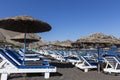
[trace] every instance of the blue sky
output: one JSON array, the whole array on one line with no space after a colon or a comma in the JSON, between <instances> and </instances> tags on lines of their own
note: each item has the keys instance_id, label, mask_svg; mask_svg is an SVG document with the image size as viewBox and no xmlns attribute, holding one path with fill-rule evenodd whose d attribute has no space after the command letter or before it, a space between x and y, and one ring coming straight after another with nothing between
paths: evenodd
<instances>
[{"instance_id":1,"label":"blue sky","mask_svg":"<svg viewBox=\"0 0 120 80\"><path fill-rule=\"evenodd\" d=\"M59 41L69 40L67 39L74 41L82 37L87 36L94 33L99 32L109 35L112 35L116 37L120 38L120 0L0 0L0 18L8 17L12 16L16 16L25 15L31 16L37 19L42 20L48 23L52 26L52 30L48 32L43 33L39 33L39 34L44 40L49 41L61 40Z\"/></svg>"}]
</instances>

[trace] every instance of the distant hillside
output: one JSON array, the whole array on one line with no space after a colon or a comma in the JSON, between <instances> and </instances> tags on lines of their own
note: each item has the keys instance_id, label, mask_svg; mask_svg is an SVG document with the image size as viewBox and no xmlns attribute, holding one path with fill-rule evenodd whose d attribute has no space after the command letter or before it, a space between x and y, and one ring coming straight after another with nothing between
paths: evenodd
<instances>
[{"instance_id":1,"label":"distant hillside","mask_svg":"<svg viewBox=\"0 0 120 80\"><path fill-rule=\"evenodd\" d=\"M105 43L103 42L108 43L106 42L111 43L120 43L120 40L114 36L107 35L102 33L94 33L94 34L87 36L81 38L76 41L77 42L96 42L101 43L99 42Z\"/></svg>"},{"instance_id":2,"label":"distant hillside","mask_svg":"<svg viewBox=\"0 0 120 80\"><path fill-rule=\"evenodd\" d=\"M40 41L32 43L29 44L29 48L40 48L40 46L48 45L50 45L48 44L57 46L70 47L75 47L74 44L79 46L78 43L79 45L82 41L82 43L86 42L91 43L103 43L118 44L119 46L120 42L120 39L117 38L113 36L108 35L101 33L96 33L89 35L78 39L74 42L70 41L72 40L61 41L57 40L52 42L47 42L43 39L41 38L36 34L28 34L26 35L34 39L38 39ZM5 42L13 44L17 46L22 46L23 48L23 43L18 42L11 40L13 37L18 36L21 34L22 34L22 33L10 31L2 29L0 29L0 42Z\"/></svg>"},{"instance_id":3,"label":"distant hillside","mask_svg":"<svg viewBox=\"0 0 120 80\"><path fill-rule=\"evenodd\" d=\"M0 29L0 41L3 42L3 41L6 42L11 43L15 45L23 46L23 43L18 42L11 40L13 37L18 36L21 34L22 34L22 33L10 31L2 29ZM36 34L27 34L27 36L28 36L35 39L39 39L40 40L39 41L35 43L31 43L30 46L31 47L38 47L41 43L45 43L43 39L40 39L40 37Z\"/></svg>"}]
</instances>

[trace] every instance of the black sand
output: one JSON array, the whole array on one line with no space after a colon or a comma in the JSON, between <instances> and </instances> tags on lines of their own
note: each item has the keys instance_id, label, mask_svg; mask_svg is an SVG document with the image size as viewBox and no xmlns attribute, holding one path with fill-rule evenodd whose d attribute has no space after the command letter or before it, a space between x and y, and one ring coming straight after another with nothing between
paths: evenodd
<instances>
[{"instance_id":1,"label":"black sand","mask_svg":"<svg viewBox=\"0 0 120 80\"><path fill-rule=\"evenodd\" d=\"M53 62L50 64L57 66L57 71L58 72L49 74L51 75L49 79L47 79L48 80L120 80L120 75L117 75L117 76L113 74L106 74L102 72L98 73L97 70L92 70L86 73L70 64L71 63L65 63ZM44 79L44 74L40 73L37 74L37 73L33 74L11 74L8 78L8 80L42 80L46 80L46 79Z\"/></svg>"}]
</instances>

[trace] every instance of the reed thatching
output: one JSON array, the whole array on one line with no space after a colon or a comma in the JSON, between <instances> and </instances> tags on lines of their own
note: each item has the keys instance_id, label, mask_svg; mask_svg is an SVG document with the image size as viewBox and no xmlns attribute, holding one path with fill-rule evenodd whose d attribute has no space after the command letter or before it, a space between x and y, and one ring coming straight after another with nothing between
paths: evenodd
<instances>
[{"instance_id":1,"label":"reed thatching","mask_svg":"<svg viewBox=\"0 0 120 80\"><path fill-rule=\"evenodd\" d=\"M89 36L85 37L79 39L74 43L71 45L78 46L99 46L106 47L114 45L119 46L120 46L120 40L117 38L113 36L106 35L102 33L96 33Z\"/></svg>"},{"instance_id":2,"label":"reed thatching","mask_svg":"<svg viewBox=\"0 0 120 80\"><path fill-rule=\"evenodd\" d=\"M2 28L8 30L19 32L23 32L24 34L24 32L29 33L34 33L43 32L51 30L51 26L47 23L36 19L29 16L14 16L16 17L12 17L4 18L0 19L0 28Z\"/></svg>"},{"instance_id":3,"label":"reed thatching","mask_svg":"<svg viewBox=\"0 0 120 80\"><path fill-rule=\"evenodd\" d=\"M28 33L26 36L26 43L30 43L39 41L39 37L38 39L32 34ZM12 40L19 42L24 43L24 34L22 33L16 36L11 39Z\"/></svg>"}]
</instances>

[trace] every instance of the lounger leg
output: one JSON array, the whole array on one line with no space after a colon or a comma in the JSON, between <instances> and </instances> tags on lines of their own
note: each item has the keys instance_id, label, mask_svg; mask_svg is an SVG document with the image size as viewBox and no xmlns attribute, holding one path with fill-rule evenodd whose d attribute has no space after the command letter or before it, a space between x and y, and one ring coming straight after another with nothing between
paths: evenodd
<instances>
[{"instance_id":1,"label":"lounger leg","mask_svg":"<svg viewBox=\"0 0 120 80\"><path fill-rule=\"evenodd\" d=\"M88 69L84 69L84 72L88 72Z\"/></svg>"},{"instance_id":2,"label":"lounger leg","mask_svg":"<svg viewBox=\"0 0 120 80\"><path fill-rule=\"evenodd\" d=\"M72 66L73 65L76 63L72 62Z\"/></svg>"},{"instance_id":3,"label":"lounger leg","mask_svg":"<svg viewBox=\"0 0 120 80\"><path fill-rule=\"evenodd\" d=\"M48 79L50 77L50 73L49 72L45 72L45 76L44 74L45 79Z\"/></svg>"},{"instance_id":4,"label":"lounger leg","mask_svg":"<svg viewBox=\"0 0 120 80\"><path fill-rule=\"evenodd\" d=\"M7 80L8 74L6 73L2 73L1 76L1 80Z\"/></svg>"}]
</instances>

